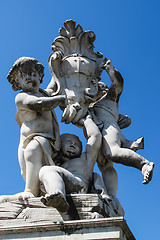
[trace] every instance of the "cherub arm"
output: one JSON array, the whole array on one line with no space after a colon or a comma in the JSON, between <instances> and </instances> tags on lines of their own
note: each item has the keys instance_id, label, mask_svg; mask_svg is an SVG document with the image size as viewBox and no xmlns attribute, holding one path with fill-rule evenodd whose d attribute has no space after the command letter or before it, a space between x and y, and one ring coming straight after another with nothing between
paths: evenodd
<instances>
[{"instance_id":1,"label":"cherub arm","mask_svg":"<svg viewBox=\"0 0 160 240\"><path fill-rule=\"evenodd\" d=\"M86 120L84 120L84 132L87 139L86 152L85 151L86 156L88 169L93 172L94 165L97 159L98 154L101 146L102 136L99 130L99 129L93 121L90 116L87 116Z\"/></svg>"},{"instance_id":2,"label":"cherub arm","mask_svg":"<svg viewBox=\"0 0 160 240\"><path fill-rule=\"evenodd\" d=\"M16 96L15 103L16 101L16 106L21 109L26 109L34 111L50 110L56 107L60 104L65 102L66 98L65 95L61 95L52 97L39 97L26 93L22 92Z\"/></svg>"},{"instance_id":3,"label":"cherub arm","mask_svg":"<svg viewBox=\"0 0 160 240\"><path fill-rule=\"evenodd\" d=\"M123 78L117 69L112 65L111 60L107 60L106 65L105 63L104 67L108 74L112 82L112 83L108 91L106 98L113 101L118 102L119 100L119 98L123 90L123 82L124 82Z\"/></svg>"}]
</instances>

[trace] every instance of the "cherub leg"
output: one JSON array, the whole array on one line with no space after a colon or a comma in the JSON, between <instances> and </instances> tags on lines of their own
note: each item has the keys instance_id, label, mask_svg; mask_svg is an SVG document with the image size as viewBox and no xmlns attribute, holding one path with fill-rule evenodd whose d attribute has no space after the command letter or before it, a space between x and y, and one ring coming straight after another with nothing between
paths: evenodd
<instances>
[{"instance_id":1,"label":"cherub leg","mask_svg":"<svg viewBox=\"0 0 160 240\"><path fill-rule=\"evenodd\" d=\"M117 173L113 166L113 163L110 161L108 161L105 166L101 168L102 176L103 180L105 184L106 190L107 188L107 192L110 196L114 197L113 196L117 197L116 196L118 184L118 178Z\"/></svg>"},{"instance_id":2,"label":"cherub leg","mask_svg":"<svg viewBox=\"0 0 160 240\"><path fill-rule=\"evenodd\" d=\"M24 200L28 198L32 198L39 195L39 171L42 166L42 161L43 153L41 148L39 144L36 140L32 140L27 146L25 150L22 150L21 145L19 148L19 158L20 165L22 172L23 177L26 182L26 184L24 192L22 192L12 195L6 195L0 196L0 203L4 202L13 201L20 199L22 199Z\"/></svg>"},{"instance_id":3,"label":"cherub leg","mask_svg":"<svg viewBox=\"0 0 160 240\"><path fill-rule=\"evenodd\" d=\"M123 210L119 201L116 196L117 193L118 179L117 173L115 169L114 170L113 162L110 161L104 158L104 157L100 152L100 157L99 155L98 160L101 160L102 164L98 163L99 168L102 173L102 176L105 187L107 191L107 194L111 197L112 201L111 203L115 211L119 213L122 217L124 214L124 210Z\"/></svg>"},{"instance_id":4,"label":"cherub leg","mask_svg":"<svg viewBox=\"0 0 160 240\"><path fill-rule=\"evenodd\" d=\"M115 128L114 131L116 134L116 140L115 138L116 142L118 137L120 139L122 148L127 148L132 150L136 152L139 149L144 149L144 139L145 138L141 137L133 141L129 140L126 139L120 129L118 127L117 132Z\"/></svg>"},{"instance_id":5,"label":"cherub leg","mask_svg":"<svg viewBox=\"0 0 160 240\"><path fill-rule=\"evenodd\" d=\"M100 172L101 171L103 180L107 193L111 196L115 196L116 198L118 183L118 178L117 173L113 166L113 162L106 159L102 153L102 151L100 150L97 161Z\"/></svg>"},{"instance_id":6,"label":"cherub leg","mask_svg":"<svg viewBox=\"0 0 160 240\"><path fill-rule=\"evenodd\" d=\"M42 165L43 152L39 142L33 139L27 146L24 151L24 157L26 165L26 184L24 193L18 198L26 198L36 196L38 196L39 192L39 170L41 169Z\"/></svg>"},{"instance_id":7,"label":"cherub leg","mask_svg":"<svg viewBox=\"0 0 160 240\"><path fill-rule=\"evenodd\" d=\"M23 176L24 181L26 181L26 165L24 157L24 150L21 143L19 144L18 153L18 158L20 166L21 172L22 178Z\"/></svg>"},{"instance_id":8,"label":"cherub leg","mask_svg":"<svg viewBox=\"0 0 160 240\"><path fill-rule=\"evenodd\" d=\"M46 192L46 194L45 196L41 198L42 203L47 206L51 206L56 208L59 212L67 212L69 207L68 202L67 204L66 197L65 184L63 179L61 176L61 174L59 174L61 169L59 167L53 166L44 166L40 171L39 176L40 180L43 184L45 188Z\"/></svg>"},{"instance_id":9,"label":"cherub leg","mask_svg":"<svg viewBox=\"0 0 160 240\"><path fill-rule=\"evenodd\" d=\"M150 163L148 160L131 150L130 149L122 148L121 147L121 142L117 129L115 129L112 125L105 130L103 130L103 134L102 132L104 138L103 143L103 152L106 158L114 162L123 164L124 165L134 167L142 171L142 168L145 164L149 165ZM145 182L148 183L151 179L152 173L153 171L153 167L150 174L149 172L149 176L148 178L146 173L144 177L147 177L148 180ZM144 176L143 172L142 173Z\"/></svg>"},{"instance_id":10,"label":"cherub leg","mask_svg":"<svg viewBox=\"0 0 160 240\"><path fill-rule=\"evenodd\" d=\"M125 139L124 143L123 141L122 143L122 147L124 148L128 148L136 152L136 151L140 149L144 149L144 139L145 138L142 137L138 138L139 139L133 141Z\"/></svg>"},{"instance_id":11,"label":"cherub leg","mask_svg":"<svg viewBox=\"0 0 160 240\"><path fill-rule=\"evenodd\" d=\"M39 176L40 180L43 184L45 188L46 192L46 193L45 197L42 197L41 200L45 205L55 207L58 211L63 212L67 212L69 207L69 206L66 200L66 190L68 194L69 193L77 192L82 191L80 190L84 188L84 186L81 181L77 179L74 175L67 170L63 168L56 166L44 166L40 171Z\"/></svg>"}]
</instances>

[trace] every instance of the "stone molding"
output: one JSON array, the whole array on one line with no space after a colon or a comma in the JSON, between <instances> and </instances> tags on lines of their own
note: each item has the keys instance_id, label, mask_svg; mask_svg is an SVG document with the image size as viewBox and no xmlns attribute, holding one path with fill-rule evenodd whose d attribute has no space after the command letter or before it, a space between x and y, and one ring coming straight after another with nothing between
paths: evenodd
<instances>
[{"instance_id":1,"label":"stone molding","mask_svg":"<svg viewBox=\"0 0 160 240\"><path fill-rule=\"evenodd\" d=\"M45 234L47 231L50 237L52 235L50 233L54 234L55 232L57 237L61 235L65 236L73 236L75 233L77 237L79 233L82 237L84 233L84 238L81 239L88 239L86 238L85 237L85 233L89 231L90 234L96 234L96 230L101 229L101 231L99 231L100 235L105 235L106 237L107 238L98 238L98 239L118 239L135 240L135 238L132 233L127 224L125 219L122 217L115 217L111 218L102 218L100 219L82 220L66 221L47 224L33 224L35 225L29 224L20 226L4 227L0 227L0 235L0 239L2 239L1 237L7 235L7 239L14 239L9 237L10 234L14 237L14 234L19 234L19 236L27 234L26 239L33 233L39 233L42 237L44 232ZM113 236L117 236L117 238L113 238ZM97 239L96 237L92 239ZM109 238L107 236L109 235ZM35 239L34 236L33 239ZM46 237L48 236L43 236ZM48 238L43 238L46 239ZM87 238L90 239L92 238Z\"/></svg>"}]
</instances>

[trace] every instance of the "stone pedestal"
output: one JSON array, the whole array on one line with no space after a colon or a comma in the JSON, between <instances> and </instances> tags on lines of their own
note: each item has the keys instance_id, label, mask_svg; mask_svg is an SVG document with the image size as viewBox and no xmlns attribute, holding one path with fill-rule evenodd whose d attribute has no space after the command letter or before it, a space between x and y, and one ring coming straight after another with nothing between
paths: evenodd
<instances>
[{"instance_id":1,"label":"stone pedestal","mask_svg":"<svg viewBox=\"0 0 160 240\"><path fill-rule=\"evenodd\" d=\"M28 224L19 226L5 227L0 227L0 239L14 239L19 240L17 239L40 240L38 239L45 240L52 240L50 239L57 240L81 240L85 239L86 240L92 239L121 240L135 240L135 239L127 224L123 217L116 217L112 218L103 218L99 219L81 220L68 221L58 222L47 224L48 223L38 224Z\"/></svg>"},{"instance_id":2,"label":"stone pedestal","mask_svg":"<svg viewBox=\"0 0 160 240\"><path fill-rule=\"evenodd\" d=\"M25 201L21 201L9 202L0 204L0 239L13 239L48 240L65 240L69 239L73 240L80 239L78 240L87 239L112 239L116 240L120 239L125 240L130 240L135 239L122 216L118 216L112 217L109 215L115 213L111 206L104 204L104 203L97 194L71 194L67 199L70 204L70 208L68 212L64 214L60 213L54 208L45 206L41 203L40 198L29 199Z\"/></svg>"}]
</instances>

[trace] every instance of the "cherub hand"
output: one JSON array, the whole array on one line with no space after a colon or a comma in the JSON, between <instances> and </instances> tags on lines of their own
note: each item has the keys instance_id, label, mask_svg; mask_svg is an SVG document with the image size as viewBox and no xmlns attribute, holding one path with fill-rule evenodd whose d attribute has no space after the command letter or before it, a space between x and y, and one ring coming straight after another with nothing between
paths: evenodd
<instances>
[{"instance_id":1,"label":"cherub hand","mask_svg":"<svg viewBox=\"0 0 160 240\"><path fill-rule=\"evenodd\" d=\"M107 72L109 75L109 72L111 72L115 70L114 66L112 65L111 60L107 60L106 65L105 63L104 68Z\"/></svg>"},{"instance_id":2,"label":"cherub hand","mask_svg":"<svg viewBox=\"0 0 160 240\"><path fill-rule=\"evenodd\" d=\"M85 111L84 107L81 107L77 112L77 113L72 121L73 125L74 124L78 123L82 118L83 120L84 114L85 116Z\"/></svg>"},{"instance_id":3,"label":"cherub hand","mask_svg":"<svg viewBox=\"0 0 160 240\"><path fill-rule=\"evenodd\" d=\"M62 53L59 51L54 52L51 56L50 62L51 61L57 60L62 58Z\"/></svg>"},{"instance_id":4,"label":"cherub hand","mask_svg":"<svg viewBox=\"0 0 160 240\"><path fill-rule=\"evenodd\" d=\"M69 124L73 119L76 115L77 113L77 111L73 104L69 105L64 109L64 111L62 117L61 122L66 122L64 123Z\"/></svg>"},{"instance_id":5,"label":"cherub hand","mask_svg":"<svg viewBox=\"0 0 160 240\"><path fill-rule=\"evenodd\" d=\"M72 104L71 104L66 107L62 116L62 117L61 121L67 123L65 124L69 124L71 122L74 124L78 123L80 119L82 119L84 117L86 109L85 109L77 102Z\"/></svg>"}]
</instances>

